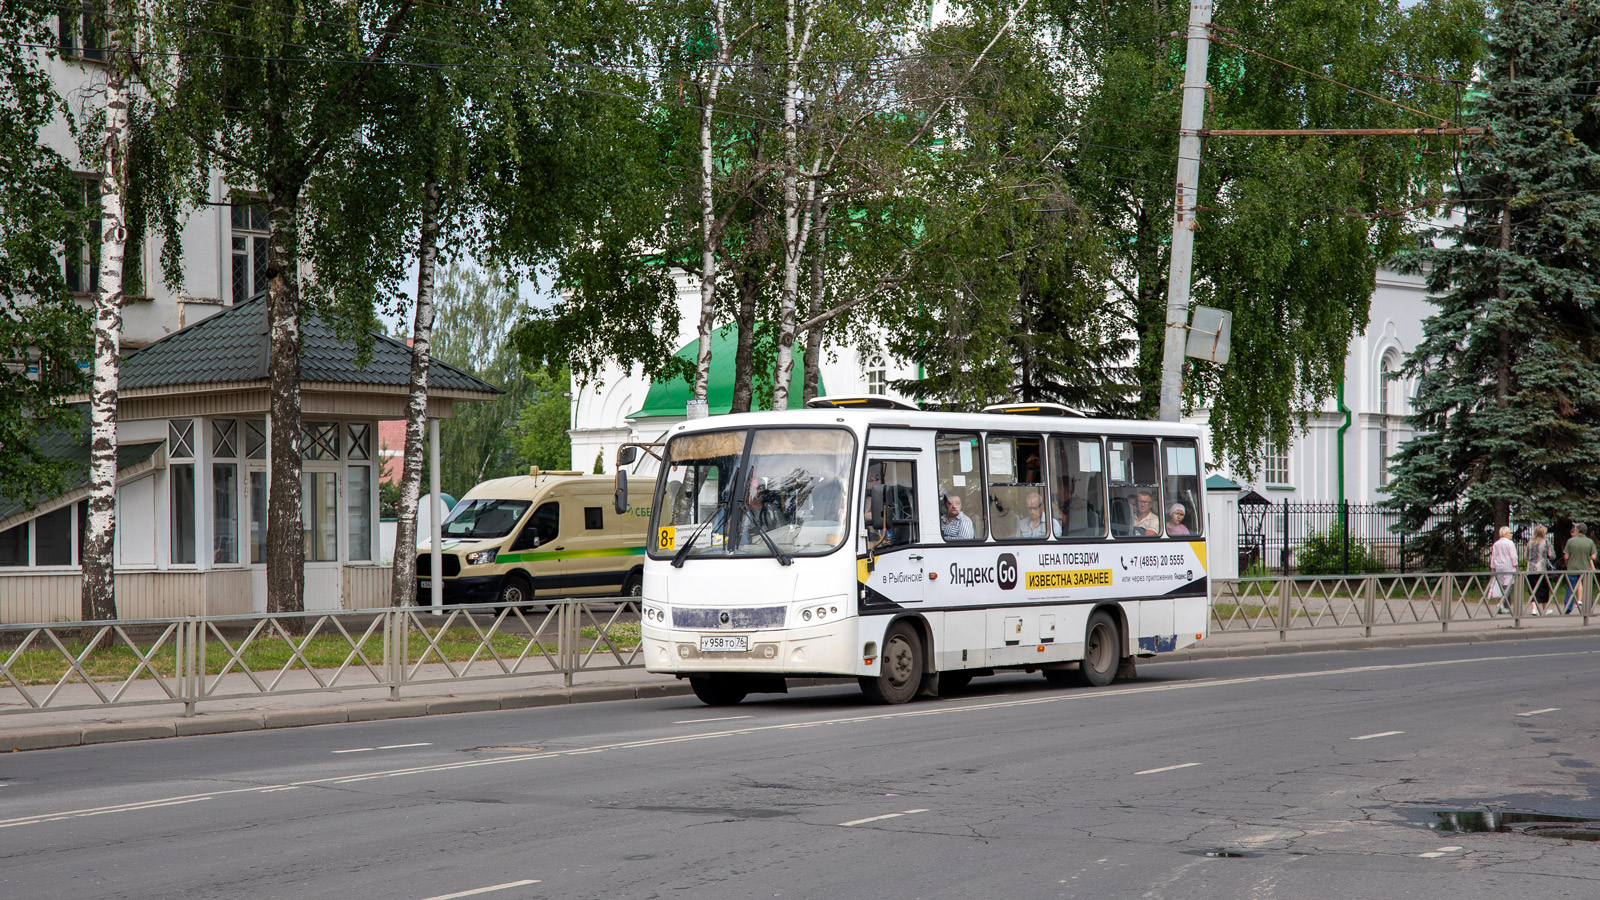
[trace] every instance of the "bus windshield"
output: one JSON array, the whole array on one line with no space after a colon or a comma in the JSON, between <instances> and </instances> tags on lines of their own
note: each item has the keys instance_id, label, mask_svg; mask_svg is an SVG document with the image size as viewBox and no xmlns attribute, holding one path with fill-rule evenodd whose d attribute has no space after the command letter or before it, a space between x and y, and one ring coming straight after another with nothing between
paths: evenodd
<instances>
[{"instance_id":1,"label":"bus windshield","mask_svg":"<svg viewBox=\"0 0 1600 900\"><path fill-rule=\"evenodd\" d=\"M833 428L760 428L681 435L669 441L655 503L652 556L671 558L683 551L685 557L737 557L772 556L774 549L787 556L817 555L837 549L848 535L848 486L855 450L855 439L848 430Z\"/></svg>"}]
</instances>

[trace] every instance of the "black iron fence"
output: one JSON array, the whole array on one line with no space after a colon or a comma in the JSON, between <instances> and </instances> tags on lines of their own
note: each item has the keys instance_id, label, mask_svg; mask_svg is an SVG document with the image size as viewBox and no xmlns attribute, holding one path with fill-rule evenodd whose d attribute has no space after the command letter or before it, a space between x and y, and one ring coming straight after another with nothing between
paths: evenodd
<instances>
[{"instance_id":1,"label":"black iron fence","mask_svg":"<svg viewBox=\"0 0 1600 900\"><path fill-rule=\"evenodd\" d=\"M1429 530L1443 514L1431 518L1419 531L1398 531L1400 513L1371 504L1283 502L1239 505L1238 554L1240 577L1275 575L1402 573L1417 570L1415 534Z\"/></svg>"}]
</instances>

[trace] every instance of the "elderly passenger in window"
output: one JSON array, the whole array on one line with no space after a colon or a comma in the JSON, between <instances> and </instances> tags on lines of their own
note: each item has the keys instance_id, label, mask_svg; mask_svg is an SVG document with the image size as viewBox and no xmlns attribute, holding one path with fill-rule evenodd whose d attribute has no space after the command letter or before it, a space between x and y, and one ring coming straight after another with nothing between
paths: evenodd
<instances>
[{"instance_id":1,"label":"elderly passenger in window","mask_svg":"<svg viewBox=\"0 0 1600 900\"><path fill-rule=\"evenodd\" d=\"M1141 490L1135 495L1133 503L1133 519L1132 526L1134 535L1159 535L1161 530L1160 519L1153 509L1153 497L1149 491Z\"/></svg>"},{"instance_id":2,"label":"elderly passenger in window","mask_svg":"<svg viewBox=\"0 0 1600 900\"><path fill-rule=\"evenodd\" d=\"M1043 499L1038 492L1031 492L1025 497L1026 515L1019 527L1017 537L1022 538L1045 539L1053 529L1054 536L1060 537L1062 532L1060 520L1052 517L1048 527L1045 520Z\"/></svg>"}]
</instances>

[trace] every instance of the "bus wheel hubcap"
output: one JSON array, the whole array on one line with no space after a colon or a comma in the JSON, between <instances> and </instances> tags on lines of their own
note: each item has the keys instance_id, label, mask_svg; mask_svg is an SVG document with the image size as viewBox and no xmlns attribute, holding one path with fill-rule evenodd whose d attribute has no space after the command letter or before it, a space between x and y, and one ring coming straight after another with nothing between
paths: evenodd
<instances>
[{"instance_id":1,"label":"bus wheel hubcap","mask_svg":"<svg viewBox=\"0 0 1600 900\"><path fill-rule=\"evenodd\" d=\"M888 665L887 675L891 683L898 685L904 684L911 675L912 654L909 647L903 639L896 637L891 641L886 661Z\"/></svg>"}]
</instances>

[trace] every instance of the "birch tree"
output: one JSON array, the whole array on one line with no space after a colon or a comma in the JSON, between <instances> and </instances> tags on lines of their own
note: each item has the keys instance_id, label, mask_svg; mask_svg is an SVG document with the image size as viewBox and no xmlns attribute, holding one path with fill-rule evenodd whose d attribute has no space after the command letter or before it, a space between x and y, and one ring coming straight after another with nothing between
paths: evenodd
<instances>
[{"instance_id":1,"label":"birch tree","mask_svg":"<svg viewBox=\"0 0 1600 900\"><path fill-rule=\"evenodd\" d=\"M94 293L94 350L90 396L90 440L88 520L80 556L82 573L81 614L84 621L116 618L114 570L115 516L117 477L117 408L124 281L124 258L128 232L127 201L134 34L130 0L106 0L105 12L107 26L105 99L100 126L99 216L99 280Z\"/></svg>"}]
</instances>

